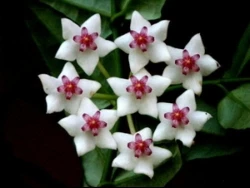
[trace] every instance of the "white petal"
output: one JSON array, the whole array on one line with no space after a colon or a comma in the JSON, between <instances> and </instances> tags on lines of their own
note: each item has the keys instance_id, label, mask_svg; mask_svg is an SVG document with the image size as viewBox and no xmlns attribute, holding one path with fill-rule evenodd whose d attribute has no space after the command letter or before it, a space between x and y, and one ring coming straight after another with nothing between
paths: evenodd
<instances>
[{"instance_id":1,"label":"white petal","mask_svg":"<svg viewBox=\"0 0 250 188\"><path fill-rule=\"evenodd\" d=\"M157 96L161 96L164 92L169 86L171 84L171 80L168 78L162 76L156 75L154 76L153 76L149 78L147 83L152 89L152 93Z\"/></svg>"},{"instance_id":2,"label":"white petal","mask_svg":"<svg viewBox=\"0 0 250 188\"><path fill-rule=\"evenodd\" d=\"M150 163L146 160L138 160L138 162L135 167L134 170L134 172L140 174L144 174L151 178L152 178L154 174L153 165L154 164Z\"/></svg>"},{"instance_id":3,"label":"white petal","mask_svg":"<svg viewBox=\"0 0 250 188\"><path fill-rule=\"evenodd\" d=\"M82 98L77 114L80 116L81 116L85 113L91 116L93 115L99 110L93 102L88 98Z\"/></svg>"},{"instance_id":4,"label":"white petal","mask_svg":"<svg viewBox=\"0 0 250 188\"><path fill-rule=\"evenodd\" d=\"M88 29L88 33L91 34L95 32L97 32L100 36L101 32L101 19L99 14L95 14L89 18L81 25L81 28L86 27Z\"/></svg>"},{"instance_id":5,"label":"white petal","mask_svg":"<svg viewBox=\"0 0 250 188\"><path fill-rule=\"evenodd\" d=\"M65 40L72 39L74 39L72 38L76 35L80 35L81 31L80 32L80 27L76 24L70 20L66 18L62 18L61 21L62 27L63 37Z\"/></svg>"},{"instance_id":6,"label":"white petal","mask_svg":"<svg viewBox=\"0 0 250 188\"><path fill-rule=\"evenodd\" d=\"M185 78L185 75L182 74L181 69L182 68L180 68L175 65L168 65L164 70L162 75L165 77L170 79L171 80L171 84L178 84L182 83Z\"/></svg>"},{"instance_id":7,"label":"white petal","mask_svg":"<svg viewBox=\"0 0 250 188\"><path fill-rule=\"evenodd\" d=\"M171 58L167 48L167 46L164 42L158 41L154 41L152 44L148 45L148 49L147 50L148 56L153 63L164 62L171 60L169 59Z\"/></svg>"},{"instance_id":8,"label":"white petal","mask_svg":"<svg viewBox=\"0 0 250 188\"><path fill-rule=\"evenodd\" d=\"M152 152L151 159L153 163L154 167L156 167L160 165L165 160L171 157L172 155L172 154L169 150L162 148L154 146L152 149Z\"/></svg>"},{"instance_id":9,"label":"white petal","mask_svg":"<svg viewBox=\"0 0 250 188\"><path fill-rule=\"evenodd\" d=\"M44 74L42 74L38 75L38 76L42 84L44 92L47 94L57 93L57 87L59 87L61 83L60 82L58 79L48 75Z\"/></svg>"},{"instance_id":10,"label":"white petal","mask_svg":"<svg viewBox=\"0 0 250 188\"><path fill-rule=\"evenodd\" d=\"M57 52L56 53L55 58L68 61L74 61L76 58L79 51L79 45L72 40L67 40L63 42L60 46Z\"/></svg>"},{"instance_id":11,"label":"white petal","mask_svg":"<svg viewBox=\"0 0 250 188\"><path fill-rule=\"evenodd\" d=\"M108 78L107 81L112 89L116 95L120 96L125 95L129 94L128 93L126 90L126 89L130 84L131 86L131 81L130 81L126 79L121 78L111 77L112 78Z\"/></svg>"},{"instance_id":12,"label":"white petal","mask_svg":"<svg viewBox=\"0 0 250 188\"><path fill-rule=\"evenodd\" d=\"M139 108L138 103L134 96L132 95L127 95L125 96L120 96L117 100L117 114L119 117L124 116L126 115L135 113L138 109Z\"/></svg>"},{"instance_id":13,"label":"white petal","mask_svg":"<svg viewBox=\"0 0 250 188\"><path fill-rule=\"evenodd\" d=\"M78 82L78 87L80 87L83 91L82 95L85 97L89 97L88 98L92 97L92 95L96 93L101 87L101 84L99 82L91 80L85 79L80 79L79 84Z\"/></svg>"},{"instance_id":14,"label":"white petal","mask_svg":"<svg viewBox=\"0 0 250 188\"><path fill-rule=\"evenodd\" d=\"M129 171L134 169L136 162L135 157L133 155L126 153L120 153L112 162L112 167L118 167L126 170L130 170Z\"/></svg>"},{"instance_id":15,"label":"white petal","mask_svg":"<svg viewBox=\"0 0 250 188\"><path fill-rule=\"evenodd\" d=\"M106 40L100 37L99 37L95 40L96 46L97 44L97 48L96 50L100 57L104 57L105 56L115 49L116 47L115 43L108 40Z\"/></svg>"},{"instance_id":16,"label":"white petal","mask_svg":"<svg viewBox=\"0 0 250 188\"><path fill-rule=\"evenodd\" d=\"M85 73L89 76L93 73L96 67L99 60L99 56L97 52L95 51L93 51L89 49L88 49L84 52L78 53L77 60L77 62L82 69L83 69Z\"/></svg>"},{"instance_id":17,"label":"white petal","mask_svg":"<svg viewBox=\"0 0 250 188\"><path fill-rule=\"evenodd\" d=\"M63 98L63 95L57 94L51 94L47 96L46 97L47 109L47 113L49 114L55 112L59 112L63 110L65 105Z\"/></svg>"},{"instance_id":18,"label":"white petal","mask_svg":"<svg viewBox=\"0 0 250 188\"><path fill-rule=\"evenodd\" d=\"M139 99L137 100L139 105L139 109L138 109L139 114L153 116L151 117L157 118L158 114L157 103L157 97L153 95L147 94L149 95L145 96L141 99Z\"/></svg>"},{"instance_id":19,"label":"white petal","mask_svg":"<svg viewBox=\"0 0 250 188\"><path fill-rule=\"evenodd\" d=\"M64 75L66 75L70 80L74 79L74 78L79 76L75 68L72 63L69 62L65 63L65 64L62 71L58 77L59 80L60 78L60 82L62 77Z\"/></svg>"},{"instance_id":20,"label":"white petal","mask_svg":"<svg viewBox=\"0 0 250 188\"><path fill-rule=\"evenodd\" d=\"M84 124L82 118L79 116L74 115L70 115L60 120L58 123L60 125L67 131L69 135L73 137L77 135L80 132L82 132L81 127Z\"/></svg>"},{"instance_id":21,"label":"white petal","mask_svg":"<svg viewBox=\"0 0 250 188\"><path fill-rule=\"evenodd\" d=\"M164 117L164 114L168 112L172 112L173 108L173 104L171 103L159 102L158 104L157 102L157 106L159 113L159 117L160 121L166 123L170 121L168 120Z\"/></svg>"},{"instance_id":22,"label":"white petal","mask_svg":"<svg viewBox=\"0 0 250 188\"><path fill-rule=\"evenodd\" d=\"M199 54L200 56L204 55L205 51L203 43L201 37L201 36L199 33L193 36L185 47L186 50L188 50L190 56L192 56L196 54Z\"/></svg>"},{"instance_id":23,"label":"white petal","mask_svg":"<svg viewBox=\"0 0 250 188\"><path fill-rule=\"evenodd\" d=\"M191 146L193 142L193 140L196 134L196 132L191 128L186 125L184 128L178 128L177 131L176 135L176 139L180 140L183 144L184 145L188 147L192 147Z\"/></svg>"},{"instance_id":24,"label":"white petal","mask_svg":"<svg viewBox=\"0 0 250 188\"><path fill-rule=\"evenodd\" d=\"M192 73L186 76L186 79L183 80L183 87L187 89L191 89L193 90L195 94L200 95L202 91L202 76L200 72L196 72L198 73Z\"/></svg>"},{"instance_id":25,"label":"white petal","mask_svg":"<svg viewBox=\"0 0 250 188\"><path fill-rule=\"evenodd\" d=\"M117 144L118 150L122 153L131 153L129 154L133 155L133 151L127 147L127 144L132 141L134 141L134 135L129 134L121 132L115 132L113 135L113 137L115 140Z\"/></svg>"},{"instance_id":26,"label":"white petal","mask_svg":"<svg viewBox=\"0 0 250 188\"><path fill-rule=\"evenodd\" d=\"M131 50L129 54L129 63L131 71L133 74L137 73L139 71L147 65L149 61L147 54L142 52L140 49L136 48L136 49Z\"/></svg>"},{"instance_id":27,"label":"white petal","mask_svg":"<svg viewBox=\"0 0 250 188\"><path fill-rule=\"evenodd\" d=\"M205 123L212 117L209 113L200 111L196 111L194 112L189 115L188 114L189 123L194 129L196 131L200 131Z\"/></svg>"},{"instance_id":28,"label":"white petal","mask_svg":"<svg viewBox=\"0 0 250 188\"><path fill-rule=\"evenodd\" d=\"M197 64L200 68L200 72L201 70L202 75L207 76L213 72L220 67L219 63L209 55L206 55L202 56L197 62Z\"/></svg>"},{"instance_id":29,"label":"white petal","mask_svg":"<svg viewBox=\"0 0 250 188\"><path fill-rule=\"evenodd\" d=\"M77 114L77 112L79 108L82 98L82 96L76 96L74 94L70 100L64 99L65 103L65 108L64 108L66 112L68 112L70 114Z\"/></svg>"},{"instance_id":30,"label":"white petal","mask_svg":"<svg viewBox=\"0 0 250 188\"><path fill-rule=\"evenodd\" d=\"M171 60L167 62L169 65L173 65L176 66L175 64L175 60L180 59L184 58L183 57L183 49L176 48L171 46L167 46L168 51L171 57Z\"/></svg>"},{"instance_id":31,"label":"white petal","mask_svg":"<svg viewBox=\"0 0 250 188\"><path fill-rule=\"evenodd\" d=\"M82 134L78 134L75 138L74 136L74 141L76 148L78 156L81 156L94 149L95 149L95 142L93 140L93 135L92 137L91 133L80 133Z\"/></svg>"},{"instance_id":32,"label":"white petal","mask_svg":"<svg viewBox=\"0 0 250 188\"><path fill-rule=\"evenodd\" d=\"M167 20L163 20L159 22L154 24L150 27L149 27L148 31L148 35L152 36L161 41L164 41L167 37L167 31L169 23L169 21Z\"/></svg>"},{"instance_id":33,"label":"white petal","mask_svg":"<svg viewBox=\"0 0 250 188\"><path fill-rule=\"evenodd\" d=\"M148 127L146 127L137 132L138 133L140 134L143 140L147 139L152 137L152 132L150 128Z\"/></svg>"},{"instance_id":34,"label":"white petal","mask_svg":"<svg viewBox=\"0 0 250 188\"><path fill-rule=\"evenodd\" d=\"M176 135L177 129L172 127L171 124L171 123L168 119L166 124L162 122L158 124L153 134L153 140L155 141L168 140L172 140L174 139Z\"/></svg>"},{"instance_id":35,"label":"white petal","mask_svg":"<svg viewBox=\"0 0 250 188\"><path fill-rule=\"evenodd\" d=\"M133 41L133 38L130 33L127 33L115 39L114 42L117 46L119 48L123 51L128 54L130 52L131 48L129 46L130 42Z\"/></svg>"},{"instance_id":36,"label":"white petal","mask_svg":"<svg viewBox=\"0 0 250 188\"><path fill-rule=\"evenodd\" d=\"M106 122L107 124L107 129L110 130L112 129L119 117L117 115L117 111L115 110L108 109L104 109L99 112L101 112L100 117L100 119Z\"/></svg>"},{"instance_id":37,"label":"white petal","mask_svg":"<svg viewBox=\"0 0 250 188\"><path fill-rule=\"evenodd\" d=\"M135 74L133 75L137 77L137 79L140 79L146 75L150 78L147 83L148 83L151 78L151 74L144 68L142 69Z\"/></svg>"},{"instance_id":38,"label":"white petal","mask_svg":"<svg viewBox=\"0 0 250 188\"><path fill-rule=\"evenodd\" d=\"M97 146L101 148L113 149L117 149L117 145L116 142L113 137L109 130L107 128L103 128L96 137L95 135L94 138L96 143L96 147Z\"/></svg>"},{"instance_id":39,"label":"white petal","mask_svg":"<svg viewBox=\"0 0 250 188\"><path fill-rule=\"evenodd\" d=\"M185 91L176 99L176 102L179 108L181 109L185 107L189 107L191 113L192 112L196 110L196 104L194 92L190 89L189 89Z\"/></svg>"},{"instance_id":40,"label":"white petal","mask_svg":"<svg viewBox=\"0 0 250 188\"><path fill-rule=\"evenodd\" d=\"M135 11L132 14L130 26L130 29L136 31L136 32L140 32L142 28L142 27L147 26L145 27L149 27L151 26L150 22L145 19L142 16L139 12Z\"/></svg>"}]
</instances>

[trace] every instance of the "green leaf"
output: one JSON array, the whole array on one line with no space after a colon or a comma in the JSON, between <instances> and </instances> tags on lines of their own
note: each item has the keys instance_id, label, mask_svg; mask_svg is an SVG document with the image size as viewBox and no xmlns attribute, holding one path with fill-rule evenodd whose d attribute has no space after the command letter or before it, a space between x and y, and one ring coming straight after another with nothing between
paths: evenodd
<instances>
[{"instance_id":1,"label":"green leaf","mask_svg":"<svg viewBox=\"0 0 250 188\"><path fill-rule=\"evenodd\" d=\"M243 129L250 128L250 99L249 95L250 91L250 84L245 84L232 91L225 97L221 100L218 106L218 119L220 123L224 128L229 129L227 128L238 129Z\"/></svg>"},{"instance_id":2,"label":"green leaf","mask_svg":"<svg viewBox=\"0 0 250 188\"><path fill-rule=\"evenodd\" d=\"M53 29L53 33L51 29L50 32L47 28L51 26L52 27L54 27L52 23L51 24L48 20L48 24L46 29L45 25L38 20L36 19L32 19L26 21L27 26L29 29L33 39L39 50L41 55L44 60L50 71L51 75L57 77L60 73L65 63L62 61L54 58L55 55L60 43L59 38L55 37L56 35L57 37L57 31ZM46 19L46 15L41 15L44 10L44 14L50 10L46 10L42 7L32 6L31 10L36 14L34 14L34 18L39 17L43 17ZM59 18L55 13L54 14L54 18ZM48 16L47 19L49 16L49 14L45 14Z\"/></svg>"},{"instance_id":3,"label":"green leaf","mask_svg":"<svg viewBox=\"0 0 250 188\"><path fill-rule=\"evenodd\" d=\"M148 20L152 20L159 19L161 16L161 11L164 5L166 0L147 0L143 0L129 1L129 3L127 3L127 0L123 0L122 3L122 7L123 11L125 8L126 12L125 18L127 19L131 19L132 12L135 10L137 10L144 18Z\"/></svg>"},{"instance_id":4,"label":"green leaf","mask_svg":"<svg viewBox=\"0 0 250 188\"><path fill-rule=\"evenodd\" d=\"M136 174L130 171L125 171L121 169L119 169L119 171L117 175L114 180L114 185L120 187L164 187L176 174L180 169L182 165L182 161L180 152L177 144L173 144L170 149L172 152L173 156L163 164L158 167L154 169L154 175L152 179L151 179L145 175L140 174Z\"/></svg>"},{"instance_id":5,"label":"green leaf","mask_svg":"<svg viewBox=\"0 0 250 188\"><path fill-rule=\"evenodd\" d=\"M203 135L198 135L202 137L202 138L197 140L194 145L193 144L191 148L184 148L183 152L182 150L184 161L188 161L196 159L203 159L216 157L230 155L242 151L243 147L243 146L231 139L227 139L226 137L221 137L209 135Z\"/></svg>"},{"instance_id":6,"label":"green leaf","mask_svg":"<svg viewBox=\"0 0 250 188\"><path fill-rule=\"evenodd\" d=\"M198 110L202 111L207 112L212 115L212 118L211 118L206 122L201 131L206 133L215 135L224 136L226 132L226 130L222 127L218 121L217 114L217 109L213 106L209 105L199 98L196 99L197 106L197 110Z\"/></svg>"},{"instance_id":7,"label":"green leaf","mask_svg":"<svg viewBox=\"0 0 250 188\"><path fill-rule=\"evenodd\" d=\"M240 40L238 46L237 44L237 49L234 55L234 56L231 68L225 73L224 77L228 78L233 77L238 77L243 70L246 65L250 62L250 22L249 24L245 30Z\"/></svg>"},{"instance_id":8,"label":"green leaf","mask_svg":"<svg viewBox=\"0 0 250 188\"><path fill-rule=\"evenodd\" d=\"M61 13L66 17L70 19L80 26L80 25L90 17L93 15L93 12L87 11L73 5L66 3L62 1L54 0L42 0L40 1L48 5L54 9L55 10ZM101 36L104 38L106 38L112 34L112 32L110 28L110 22L109 18L105 17L101 17ZM60 27L61 29L61 26Z\"/></svg>"},{"instance_id":9,"label":"green leaf","mask_svg":"<svg viewBox=\"0 0 250 188\"><path fill-rule=\"evenodd\" d=\"M100 182L103 175L103 171L107 162L108 158L106 156L109 151L108 149L101 149L96 147L95 149L87 153L82 157L83 161L82 163L84 171L84 175L86 183L90 186L97 187L97 186Z\"/></svg>"},{"instance_id":10,"label":"green leaf","mask_svg":"<svg viewBox=\"0 0 250 188\"><path fill-rule=\"evenodd\" d=\"M98 13L104 16L110 17L111 15L111 0L61 0L61 1L75 6L79 8L87 10L91 12Z\"/></svg>"}]
</instances>

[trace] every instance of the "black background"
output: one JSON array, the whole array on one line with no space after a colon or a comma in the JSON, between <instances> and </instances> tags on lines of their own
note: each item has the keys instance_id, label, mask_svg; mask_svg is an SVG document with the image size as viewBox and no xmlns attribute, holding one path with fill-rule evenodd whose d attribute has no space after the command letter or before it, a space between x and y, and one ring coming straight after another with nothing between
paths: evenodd
<instances>
[{"instance_id":1,"label":"black background","mask_svg":"<svg viewBox=\"0 0 250 188\"><path fill-rule=\"evenodd\" d=\"M1 116L0 120L2 133L1 160L2 179L1 184L7 187L15 186L36 187L81 187L83 172L82 172L80 160L76 155L72 140L65 131L58 126L57 121L64 116L60 113L50 115L46 114L45 94L37 75L49 71L40 58L38 51L25 24L25 20L32 19L25 2L19 1L12 3L8 1L1 9L0 22L1 26L0 35L0 53L1 61L0 76ZM238 42L249 20L249 12L245 1L230 2L219 0L202 1L190 0L169 0L167 5L163 10L163 18L171 20L167 40L168 44L183 47L195 33L201 33L206 48L206 52L216 59L222 65L220 70L214 74L219 74L229 67ZM202 187L220 186L225 187L235 183L242 186L245 182L249 187L248 178L250 165L249 161L250 155L245 151L235 155L203 160L195 160L184 165L180 171L166 187L185 187L189 186Z\"/></svg>"}]
</instances>

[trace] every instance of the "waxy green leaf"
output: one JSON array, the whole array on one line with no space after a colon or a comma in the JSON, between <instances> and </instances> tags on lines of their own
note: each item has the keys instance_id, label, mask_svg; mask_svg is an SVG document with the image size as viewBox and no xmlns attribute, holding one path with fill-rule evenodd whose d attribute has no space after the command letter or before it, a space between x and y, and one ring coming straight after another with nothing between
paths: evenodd
<instances>
[{"instance_id":1,"label":"waxy green leaf","mask_svg":"<svg viewBox=\"0 0 250 188\"><path fill-rule=\"evenodd\" d=\"M250 128L250 99L249 95L250 91L250 84L245 84L232 91L225 97L221 100L218 106L218 119L221 125L225 128L239 129L243 129Z\"/></svg>"}]
</instances>

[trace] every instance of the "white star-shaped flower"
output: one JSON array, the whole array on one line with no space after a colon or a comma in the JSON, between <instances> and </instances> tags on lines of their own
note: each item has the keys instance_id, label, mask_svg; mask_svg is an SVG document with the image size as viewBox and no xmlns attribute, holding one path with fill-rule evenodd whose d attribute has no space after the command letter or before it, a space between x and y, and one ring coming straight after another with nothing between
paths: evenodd
<instances>
[{"instance_id":1,"label":"white star-shaped flower","mask_svg":"<svg viewBox=\"0 0 250 188\"><path fill-rule=\"evenodd\" d=\"M164 161L172 156L172 154L169 150L155 146L154 146L152 138L152 133L150 128L146 127L133 135L125 133L119 132L114 133L113 136L117 143L118 148L119 152L118 156L114 159L112 163L112 167L117 167L122 168L129 171L132 170L136 173L140 174L144 174L151 178L153 177L154 173L154 168L158 166L164 162Z\"/></svg>"},{"instance_id":2,"label":"white star-shaped flower","mask_svg":"<svg viewBox=\"0 0 250 188\"><path fill-rule=\"evenodd\" d=\"M94 14L79 27L79 26L67 18L63 18L61 21L62 25L63 39L65 40L60 46L57 52L55 57L63 60L72 61L76 60L80 67L84 70L87 75L91 75L96 67L100 57L104 57L109 53L117 47L112 41L106 40L100 36L101 32L101 19L99 14Z\"/></svg>"},{"instance_id":3,"label":"white star-shaped flower","mask_svg":"<svg viewBox=\"0 0 250 188\"><path fill-rule=\"evenodd\" d=\"M167 20L163 20L152 25L151 26L150 22L143 18L139 12L133 11L130 26L130 32L127 33L119 37L114 41L118 48L119 48L129 55L129 63L131 71L134 74L147 65L149 61L154 63L163 62L170 60L170 56L168 52L167 45L163 42L167 36L167 32L169 21Z\"/></svg>"},{"instance_id":4,"label":"white star-shaped flower","mask_svg":"<svg viewBox=\"0 0 250 188\"><path fill-rule=\"evenodd\" d=\"M171 79L173 84L178 84L182 83L185 89L192 89L196 95L200 95L202 91L202 82L203 76L207 76L213 72L220 67L217 61L209 55L205 54L205 50L200 34L195 34L190 40L184 49L180 49L169 46L167 47L171 57L171 60L165 62L169 65L163 70L163 76Z\"/></svg>"},{"instance_id":5,"label":"white star-shaped flower","mask_svg":"<svg viewBox=\"0 0 250 188\"><path fill-rule=\"evenodd\" d=\"M168 103L162 102L158 103L159 116L160 122L156 128L153 135L153 141L170 140L177 139L181 141L185 146L190 147L192 144L197 131L201 130L204 124L212 117L209 113L201 111L196 111L196 106L195 95L193 90L189 89L183 93L176 99L176 103Z\"/></svg>"},{"instance_id":6,"label":"white star-shaped flower","mask_svg":"<svg viewBox=\"0 0 250 188\"><path fill-rule=\"evenodd\" d=\"M45 74L40 74L39 77L41 81L44 91L47 95L46 97L47 109L47 113L59 112L63 110L71 114L75 114L79 107L80 102L83 97L87 97L90 98L93 94L97 92L101 86L99 82L91 80L85 79L80 79L80 78L74 66L68 61L64 66L62 71L58 77L58 78Z\"/></svg>"},{"instance_id":7,"label":"white star-shaped flower","mask_svg":"<svg viewBox=\"0 0 250 188\"><path fill-rule=\"evenodd\" d=\"M116 110L106 109L99 110L93 102L88 98L83 98L80 105L79 109L76 115L70 115L62 119L58 122L68 133L70 136L74 137L74 141L76 149L78 156L81 156L94 149L95 147L111 149L117 149L117 145L110 131L113 127L118 119L118 117L116 114Z\"/></svg>"},{"instance_id":8,"label":"white star-shaped flower","mask_svg":"<svg viewBox=\"0 0 250 188\"><path fill-rule=\"evenodd\" d=\"M119 96L117 100L117 110L118 116L122 116L134 113L138 111L140 114L147 115L151 116L156 118L158 116L157 103L157 97L162 95L163 93L171 83L171 80L162 76L157 75L151 76L144 68L134 75L129 78L131 79L126 79L114 77L107 79L108 82L111 87L116 95Z\"/></svg>"}]
</instances>

